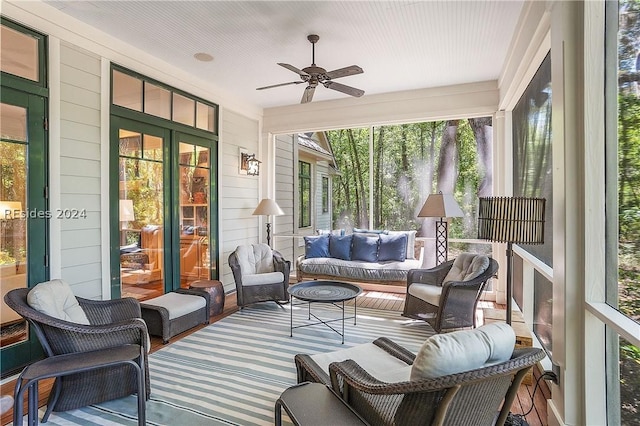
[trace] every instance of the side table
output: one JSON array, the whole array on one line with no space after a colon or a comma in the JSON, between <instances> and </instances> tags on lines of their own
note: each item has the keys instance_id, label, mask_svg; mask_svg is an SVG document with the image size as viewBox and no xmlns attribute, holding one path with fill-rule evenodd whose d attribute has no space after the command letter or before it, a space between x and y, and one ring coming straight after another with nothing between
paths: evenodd
<instances>
[{"instance_id":1,"label":"side table","mask_svg":"<svg viewBox=\"0 0 640 426\"><path fill-rule=\"evenodd\" d=\"M215 316L220 314L223 312L224 308L225 295L223 286L221 282L217 280L202 280L198 281L195 281L190 284L189 288L195 288L207 291L210 295L210 316Z\"/></svg>"},{"instance_id":2,"label":"side table","mask_svg":"<svg viewBox=\"0 0 640 426\"><path fill-rule=\"evenodd\" d=\"M299 426L312 426L339 425L343 426L350 425L367 425L366 421L350 407L330 388L325 385L317 383L304 382L286 389L280 396L275 404L275 417L274 425L282 426L282 409L284 409L294 425Z\"/></svg>"},{"instance_id":3,"label":"side table","mask_svg":"<svg viewBox=\"0 0 640 426\"><path fill-rule=\"evenodd\" d=\"M139 345L128 344L122 346L87 352L81 352L52 356L36 362L24 368L17 380L14 391L14 412L13 421L15 425L23 425L23 419L22 404L24 392L28 390L28 426L34 426L38 424L38 381L42 379L59 377L106 367L129 364L135 368L138 386L137 392L138 412L138 425L142 426L146 424L145 411L145 373L143 348Z\"/></svg>"}]
</instances>

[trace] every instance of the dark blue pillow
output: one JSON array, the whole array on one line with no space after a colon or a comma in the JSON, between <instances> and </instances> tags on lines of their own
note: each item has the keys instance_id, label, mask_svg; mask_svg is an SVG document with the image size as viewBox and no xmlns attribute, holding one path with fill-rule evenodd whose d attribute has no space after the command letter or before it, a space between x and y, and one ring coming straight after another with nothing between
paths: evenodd
<instances>
[{"instance_id":1,"label":"dark blue pillow","mask_svg":"<svg viewBox=\"0 0 640 426\"><path fill-rule=\"evenodd\" d=\"M378 259L378 246L379 236L369 236L357 234L353 234L353 245L351 258L354 260L358 260L370 262L376 262Z\"/></svg>"},{"instance_id":2,"label":"dark blue pillow","mask_svg":"<svg viewBox=\"0 0 640 426\"><path fill-rule=\"evenodd\" d=\"M406 259L407 241L407 234L394 234L390 235L380 234L380 244L378 252L378 261L403 261Z\"/></svg>"},{"instance_id":3,"label":"dark blue pillow","mask_svg":"<svg viewBox=\"0 0 640 426\"><path fill-rule=\"evenodd\" d=\"M319 236L308 236L304 237L305 245L305 258L329 257L329 235L321 235Z\"/></svg>"},{"instance_id":4,"label":"dark blue pillow","mask_svg":"<svg viewBox=\"0 0 640 426\"><path fill-rule=\"evenodd\" d=\"M352 235L339 236L335 235L329 235L329 249L330 257L345 260L351 260L351 251Z\"/></svg>"}]
</instances>

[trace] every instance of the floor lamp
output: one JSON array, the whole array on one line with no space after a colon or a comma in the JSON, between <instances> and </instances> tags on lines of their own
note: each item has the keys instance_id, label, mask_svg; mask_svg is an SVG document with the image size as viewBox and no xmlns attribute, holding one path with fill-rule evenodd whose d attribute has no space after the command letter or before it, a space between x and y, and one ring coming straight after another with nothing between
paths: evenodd
<instances>
[{"instance_id":1,"label":"floor lamp","mask_svg":"<svg viewBox=\"0 0 640 426\"><path fill-rule=\"evenodd\" d=\"M430 194L422 208L418 214L418 217L434 217L439 218L436 222L436 266L448 261L448 223L446 218L453 217L462 217L464 214L452 194L443 194L441 192L437 194Z\"/></svg>"},{"instance_id":2,"label":"floor lamp","mask_svg":"<svg viewBox=\"0 0 640 426\"><path fill-rule=\"evenodd\" d=\"M507 305L506 320L507 324L511 324L512 308L512 261L513 255L512 244L543 244L544 242L545 199L541 198L507 197L485 197L479 199L478 222L478 238L495 242L507 242L506 254L507 258Z\"/></svg>"},{"instance_id":3,"label":"floor lamp","mask_svg":"<svg viewBox=\"0 0 640 426\"><path fill-rule=\"evenodd\" d=\"M253 215L267 216L266 225L267 243L270 247L270 227L271 225L269 221L269 216L277 216L284 215L283 211L274 200L267 198L261 200L253 213Z\"/></svg>"}]
</instances>

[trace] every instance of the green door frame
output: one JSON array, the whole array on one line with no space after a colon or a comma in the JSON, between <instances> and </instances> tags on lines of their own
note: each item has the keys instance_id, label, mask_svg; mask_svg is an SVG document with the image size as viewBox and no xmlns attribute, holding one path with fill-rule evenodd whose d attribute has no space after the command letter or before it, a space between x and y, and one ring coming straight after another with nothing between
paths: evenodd
<instances>
[{"instance_id":1,"label":"green door frame","mask_svg":"<svg viewBox=\"0 0 640 426\"><path fill-rule=\"evenodd\" d=\"M121 298L120 256L119 211L119 130L124 129L163 138L163 181L167 182L170 178L171 168L169 145L171 134L169 130L155 125L112 115L111 120L109 149L110 153L109 196L111 201L109 205L110 225L110 241L111 299ZM166 248L172 248L170 232L171 219L170 196L171 191L163 191L163 239L164 273L165 292L173 273L170 258L171 251Z\"/></svg>"},{"instance_id":2,"label":"green door frame","mask_svg":"<svg viewBox=\"0 0 640 426\"><path fill-rule=\"evenodd\" d=\"M112 107L110 134L110 174L109 178L110 218L110 254L111 298L121 298L120 262L119 257L120 244L118 216L119 184L119 139L118 130L122 128L163 138L163 181L170 183L164 187L170 189L163 192L164 214L163 236L164 252L164 291L169 292L180 287L180 271L179 267L180 237L177 225L179 218L179 151L178 140L205 147L210 149L210 190L209 239L210 255L216 266L212 278L217 279L219 275L217 263L218 252L217 247L218 236L217 223L217 172L217 138L212 134L195 129L190 131L174 130L181 125L115 106ZM124 118L125 114L134 118Z\"/></svg>"},{"instance_id":3,"label":"green door frame","mask_svg":"<svg viewBox=\"0 0 640 426\"><path fill-rule=\"evenodd\" d=\"M174 219L174 223L178 223L180 215L179 186L179 150L179 142L185 142L207 148L209 151L209 192L208 196L209 204L208 227L208 245L210 252L211 263L216 265L212 275L211 268L210 269L209 279L219 279L219 271L217 259L218 252L217 245L218 240L217 217L218 208L217 181L217 141L207 138L179 131L174 131L172 135L173 139L171 156L176 160L171 163L172 173L176 178L171 183L173 197L172 198L172 214ZM178 245L178 250L173 252L176 254L174 265L179 265L180 259L178 258L179 254L180 235L178 227L174 226L172 230L172 236ZM173 283L173 290L180 288L180 267L174 268Z\"/></svg>"},{"instance_id":4,"label":"green door frame","mask_svg":"<svg viewBox=\"0 0 640 426\"><path fill-rule=\"evenodd\" d=\"M28 125L27 158L26 163L28 172L27 179L27 204L25 212L48 212L48 201L46 197L48 181L48 134L45 128L45 124L47 116L47 98L40 95L27 93L3 86L0 92L0 102L26 108ZM29 214L26 220L27 238L27 284L29 288L49 279L48 255L49 251L48 242L49 228L46 214ZM43 356L43 352L34 332L30 327L28 340L22 343L17 343L1 350L0 355L0 364L3 377L8 374Z\"/></svg>"}]
</instances>

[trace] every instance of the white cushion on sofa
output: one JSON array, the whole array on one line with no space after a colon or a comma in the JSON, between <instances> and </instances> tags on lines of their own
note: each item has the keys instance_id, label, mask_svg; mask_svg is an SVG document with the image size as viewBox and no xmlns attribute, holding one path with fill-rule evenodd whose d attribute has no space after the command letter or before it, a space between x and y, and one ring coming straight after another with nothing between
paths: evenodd
<instances>
[{"instance_id":1,"label":"white cushion on sofa","mask_svg":"<svg viewBox=\"0 0 640 426\"><path fill-rule=\"evenodd\" d=\"M515 346L515 333L510 325L503 323L491 323L472 330L465 330L435 335L426 340L417 354L411 370L411 380L428 379L476 369L506 361L511 357Z\"/></svg>"},{"instance_id":2,"label":"white cushion on sofa","mask_svg":"<svg viewBox=\"0 0 640 426\"><path fill-rule=\"evenodd\" d=\"M27 296L27 304L37 311L58 319L75 323L89 325L89 320L78 302L69 285L60 279L56 279L49 281L40 283L30 290Z\"/></svg>"},{"instance_id":3,"label":"white cushion on sofa","mask_svg":"<svg viewBox=\"0 0 640 426\"><path fill-rule=\"evenodd\" d=\"M466 281L475 278L484 272L489 267L489 258L484 255L469 253L462 253L456 257L451 268L442 282L455 281Z\"/></svg>"}]
</instances>

